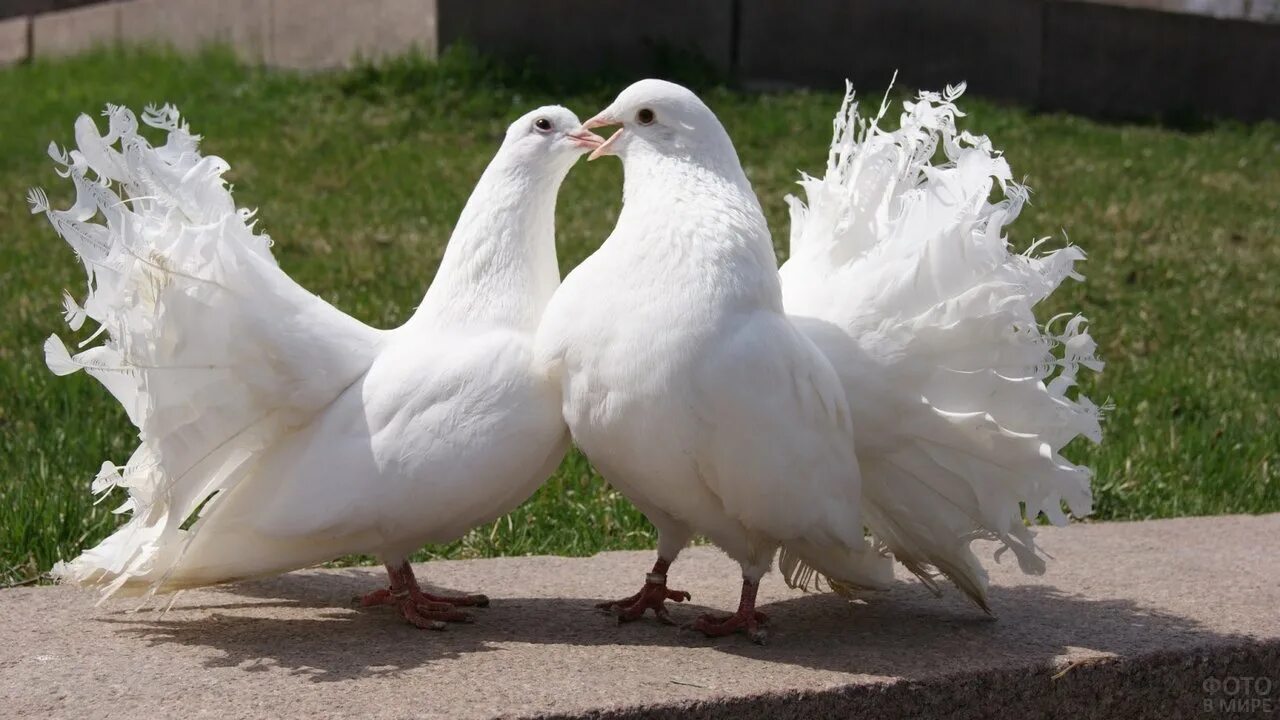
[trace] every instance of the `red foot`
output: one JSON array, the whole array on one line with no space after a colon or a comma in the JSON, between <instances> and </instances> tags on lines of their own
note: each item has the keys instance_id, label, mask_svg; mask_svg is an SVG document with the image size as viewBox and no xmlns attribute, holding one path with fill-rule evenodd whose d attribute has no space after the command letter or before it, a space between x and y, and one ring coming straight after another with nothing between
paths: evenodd
<instances>
[{"instance_id":1,"label":"red foot","mask_svg":"<svg viewBox=\"0 0 1280 720\"><path fill-rule=\"evenodd\" d=\"M646 610L652 609L659 622L670 625L675 625L665 605L665 601L683 602L692 598L689 592L667 589L665 572L669 565L667 561L659 559L651 573L646 577L646 582L640 591L624 599L599 603L595 606L600 609L613 612L620 623L638 620L644 615Z\"/></svg>"},{"instance_id":2,"label":"red foot","mask_svg":"<svg viewBox=\"0 0 1280 720\"><path fill-rule=\"evenodd\" d=\"M484 607L488 605L488 598L483 595L457 596L440 596L424 592L419 587L407 562L397 567L387 566L391 587L378 589L358 598L360 606L367 607L386 605L395 606L406 621L415 626L424 629L443 630L447 622L470 623L474 620L467 613L457 610L456 606L473 606Z\"/></svg>"},{"instance_id":3,"label":"red foot","mask_svg":"<svg viewBox=\"0 0 1280 720\"><path fill-rule=\"evenodd\" d=\"M488 607L490 603L489 598L483 594L459 595L437 595L423 591L420 591L421 596L430 601L438 603L443 603L459 607Z\"/></svg>"},{"instance_id":4,"label":"red foot","mask_svg":"<svg viewBox=\"0 0 1280 720\"><path fill-rule=\"evenodd\" d=\"M684 591L667 589L664 583L646 582L642 589L635 594L624 599L599 603L596 607L603 610L613 611L620 622L630 622L641 618L647 609L652 609L657 619L665 624L674 625L665 604L666 599L681 603L690 599L691 595Z\"/></svg>"},{"instance_id":5,"label":"red foot","mask_svg":"<svg viewBox=\"0 0 1280 720\"><path fill-rule=\"evenodd\" d=\"M722 615L708 614L700 616L689 628L701 632L708 637L723 637L742 631L756 644L765 644L768 634L766 626L768 622L767 615L754 609L758 585L744 579L740 604L737 612L731 615Z\"/></svg>"},{"instance_id":6,"label":"red foot","mask_svg":"<svg viewBox=\"0 0 1280 720\"><path fill-rule=\"evenodd\" d=\"M708 614L700 616L695 622L690 625L691 629L701 632L708 637L722 637L742 631L754 642L758 644L764 644L767 639L767 628L768 618L764 613L757 611L746 613L740 611L732 615L720 615Z\"/></svg>"}]
</instances>

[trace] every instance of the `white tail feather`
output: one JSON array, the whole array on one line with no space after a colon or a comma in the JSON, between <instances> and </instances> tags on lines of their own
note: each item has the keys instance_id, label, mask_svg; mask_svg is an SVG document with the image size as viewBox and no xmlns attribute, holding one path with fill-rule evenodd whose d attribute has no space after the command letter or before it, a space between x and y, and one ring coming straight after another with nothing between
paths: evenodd
<instances>
[{"instance_id":1,"label":"white tail feather","mask_svg":"<svg viewBox=\"0 0 1280 720\"><path fill-rule=\"evenodd\" d=\"M100 326L81 346L105 337L103 342L73 355L56 335L44 343L47 365L60 376L82 369L97 378L120 401L139 430L141 444L123 467L105 462L91 489L102 496L119 486L130 496L116 511L131 514L127 523L96 547L53 570L63 580L100 587L106 595L126 587L132 592L180 587L183 552L203 523L182 529L198 508L203 521L217 504L205 501L249 479L263 450L322 410L367 369L383 334L353 320L297 285L274 264L267 236L253 232L248 211L238 210L222 176L229 166L220 158L200 156L197 141L173 107L149 108L143 121L167 133L165 145L154 148L140 133L137 118L126 108L107 106L108 133L102 136L91 118L82 115L75 124L76 149L66 153L52 143L48 152L77 190L75 203L67 210L53 210L42 190L28 195L33 212L43 213L86 265L89 290L83 306L67 296L64 317L74 331L90 318Z\"/></svg>"},{"instance_id":2,"label":"white tail feather","mask_svg":"<svg viewBox=\"0 0 1280 720\"><path fill-rule=\"evenodd\" d=\"M792 197L791 259L781 269L787 311L827 355L841 377L852 406L866 520L878 543L936 591L935 573L944 574L986 610L986 574L968 546L976 538L995 539L1014 552L1024 572L1039 573L1045 568L1028 524L1042 514L1055 524L1065 523L1064 503L1077 517L1091 512L1090 469L1069 463L1059 453L1075 436L1100 441L1100 408L1074 389L1080 367L1102 370L1082 317L1071 316L1060 334L1038 324L1032 309L1068 278L1079 279L1074 266L1085 254L1071 245L1050 253L1012 253L1002 232L1017 216L1028 195L987 138L956 131L961 86L906 102L898 131L880 129L886 106L871 120L860 117L850 90L838 114L825 177L801 179L807 203ZM946 161L932 162L940 147Z\"/></svg>"},{"instance_id":3,"label":"white tail feather","mask_svg":"<svg viewBox=\"0 0 1280 720\"><path fill-rule=\"evenodd\" d=\"M44 344L44 349L46 364L53 373L60 376L68 375L81 369L82 365L73 359L62 340L55 335L51 335Z\"/></svg>"}]
</instances>

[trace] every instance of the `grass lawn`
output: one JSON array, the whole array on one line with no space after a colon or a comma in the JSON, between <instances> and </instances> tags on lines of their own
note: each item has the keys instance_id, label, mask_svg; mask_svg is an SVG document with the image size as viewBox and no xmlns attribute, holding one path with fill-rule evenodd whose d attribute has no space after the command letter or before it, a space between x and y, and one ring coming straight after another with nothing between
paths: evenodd
<instances>
[{"instance_id":1,"label":"grass lawn","mask_svg":"<svg viewBox=\"0 0 1280 720\"><path fill-rule=\"evenodd\" d=\"M97 113L107 101L132 106L173 101L205 138L204 151L228 159L239 204L258 208L281 265L298 281L367 323L390 328L408 318L432 277L454 220L509 121L536 105L558 101L585 118L607 104L621 83L561 88L460 56L437 66L411 60L339 74L303 76L244 67L216 52L192 60L157 52L115 52L0 71L0 356L0 582L24 582L107 534L116 523L110 500L94 507L87 485L104 458L122 463L136 444L132 427L104 389L84 375L56 379L44 366L40 344L52 331L68 336L61 318L61 288L83 296L84 270L42 217L27 214L26 188L44 185L60 207L70 195L43 152L50 139L70 145L72 123L79 112ZM1280 510L1280 126L1220 124L1191 133L1148 126L1106 125L1062 115L1039 115L967 98L965 128L990 135L1037 193L1011 232L1016 245L1065 231L1090 253L1085 284L1071 284L1043 310L1043 319L1069 308L1086 312L1108 368L1088 389L1096 400L1114 400L1104 445L1072 447L1071 457L1096 467L1097 520ZM604 549L647 547L653 538L647 522L575 453L536 496L514 513L448 546L427 548L423 556L459 557L535 553L588 554ZM788 235L784 197L799 169L821 170L840 87L824 93L743 94L695 83L730 131L768 214L780 252ZM586 257L610 230L620 201L620 163L610 160L576 167L559 197L560 266L566 271ZM876 103L884 88L864 88Z\"/></svg>"}]
</instances>

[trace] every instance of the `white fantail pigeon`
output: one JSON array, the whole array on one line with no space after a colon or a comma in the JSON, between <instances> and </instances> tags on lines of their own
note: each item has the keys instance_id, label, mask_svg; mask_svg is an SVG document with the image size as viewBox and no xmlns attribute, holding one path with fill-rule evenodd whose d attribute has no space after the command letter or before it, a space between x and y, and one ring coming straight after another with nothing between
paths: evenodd
<instances>
[{"instance_id":1,"label":"white fantail pigeon","mask_svg":"<svg viewBox=\"0 0 1280 720\"><path fill-rule=\"evenodd\" d=\"M74 125L78 150L50 153L76 189L76 203L68 210L52 210L43 191L31 191L32 212L43 212L84 262L90 284L84 306L66 296L68 322L77 331L87 316L100 326L74 356L55 335L45 344L47 363L58 375L85 369L120 401L139 430L140 445L123 467L105 463L92 490L126 489L128 521L102 542L52 571L62 581L127 595L167 592L288 571L353 553L376 555L386 563L391 586L365 596L364 604L389 604L420 628L468 618L453 606L488 604L484 596L436 597L420 589L405 558L425 543L447 542L517 506L555 469L568 445L556 384L532 370L532 343L543 309L560 282L553 237L557 189L578 157L602 142L563 107L542 107L513 122L461 214L434 281L409 322L394 330L371 329L301 287L276 265L267 235L253 231L252 212L237 208L223 178L227 162L198 152L197 138L168 105L143 114L145 123L168 133L163 146L149 145L130 110L109 106L106 136L84 115Z\"/></svg>"},{"instance_id":2,"label":"white fantail pigeon","mask_svg":"<svg viewBox=\"0 0 1280 720\"><path fill-rule=\"evenodd\" d=\"M659 532L658 561L638 594L603 606L632 621L649 609L670 623L664 600L689 597L666 586L666 569L695 533L707 537L742 565L741 605L730 617L703 615L692 626L713 637L742 630L763 642L766 618L754 608L758 584L780 550L779 570L792 587L827 585L841 594L888 584L895 557L934 590L940 572L986 610L986 575L968 546L976 538L998 539L1028 573L1044 570L1027 523L1041 514L1064 523L1063 502L1077 515L1090 511L1090 470L1068 463L1058 452L1075 436L1099 438L1099 408L1071 390L1079 365L1101 369L1082 319L1073 317L1057 335L1038 325L1031 309L1068 277L1083 254L1073 246L1045 255L1011 253L1001 229L1017 215L1026 194L986 138L956 132L956 90L907 103L899 131L887 132L860 120L849 95L839 114L825 178L802 181L810 205L793 200L792 257L779 273L767 225L729 137L715 115L691 91L667 82L646 79L630 87L584 127L621 126L592 156L618 154L625 168L624 205L613 232L598 251L570 274L549 305L536 341L535 359L562 382L564 415L576 441L608 480L645 512ZM947 159L932 164L939 146ZM1006 199L990 201L997 186Z\"/></svg>"}]
</instances>

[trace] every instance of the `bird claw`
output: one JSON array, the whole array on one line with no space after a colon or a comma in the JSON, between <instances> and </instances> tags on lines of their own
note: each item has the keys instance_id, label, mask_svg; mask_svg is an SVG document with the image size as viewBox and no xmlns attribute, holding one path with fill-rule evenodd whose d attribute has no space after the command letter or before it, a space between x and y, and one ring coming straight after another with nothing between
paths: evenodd
<instances>
[{"instance_id":1,"label":"bird claw","mask_svg":"<svg viewBox=\"0 0 1280 720\"><path fill-rule=\"evenodd\" d=\"M742 631L753 642L760 645L766 644L768 637L768 618L764 613L752 610L747 612L740 611L732 615L704 614L684 628L700 632L707 637L723 637Z\"/></svg>"},{"instance_id":2,"label":"bird claw","mask_svg":"<svg viewBox=\"0 0 1280 720\"><path fill-rule=\"evenodd\" d=\"M440 631L445 629L447 623L455 623L470 624L476 622L470 614L457 610L452 604L416 598L412 593L398 597L393 597L389 604L396 606L403 618L415 627Z\"/></svg>"},{"instance_id":3,"label":"bird claw","mask_svg":"<svg viewBox=\"0 0 1280 720\"><path fill-rule=\"evenodd\" d=\"M489 599L483 595L474 595L453 597L429 594L414 586L398 591L388 588L380 588L365 595L353 597L353 602L363 607L390 605L395 607L406 621L418 628L436 630L444 630L446 623L475 623L474 618L469 614L456 609L461 606L486 607Z\"/></svg>"},{"instance_id":4,"label":"bird claw","mask_svg":"<svg viewBox=\"0 0 1280 720\"><path fill-rule=\"evenodd\" d=\"M487 595L482 594L460 595L456 596L450 595L437 595L423 591L420 596L431 602L443 603L457 607L479 607L484 608L489 606L490 600Z\"/></svg>"},{"instance_id":5,"label":"bird claw","mask_svg":"<svg viewBox=\"0 0 1280 720\"><path fill-rule=\"evenodd\" d=\"M400 611L403 618L412 625L420 629L427 629L437 631L441 631L445 630L447 625L445 621L434 616L434 613L424 613L419 611L413 606L409 604L400 606Z\"/></svg>"},{"instance_id":6,"label":"bird claw","mask_svg":"<svg viewBox=\"0 0 1280 720\"><path fill-rule=\"evenodd\" d=\"M635 621L642 618L646 609L650 606L639 607L637 604L629 607L617 606L612 609L619 625ZM677 624L663 604L656 607L652 607L656 619L661 623L665 625L675 625Z\"/></svg>"},{"instance_id":7,"label":"bird claw","mask_svg":"<svg viewBox=\"0 0 1280 720\"><path fill-rule=\"evenodd\" d=\"M676 625L665 605L665 601L684 602L691 599L691 594L681 590L670 590L663 584L647 582L639 592L621 600L602 602L594 605L598 609L613 613L620 624L634 621L643 617L646 610L652 609L659 622L669 625Z\"/></svg>"},{"instance_id":8,"label":"bird claw","mask_svg":"<svg viewBox=\"0 0 1280 720\"><path fill-rule=\"evenodd\" d=\"M352 604L362 607L370 607L391 604L391 590L388 588L380 588L363 595L355 595L352 599Z\"/></svg>"},{"instance_id":9,"label":"bird claw","mask_svg":"<svg viewBox=\"0 0 1280 720\"><path fill-rule=\"evenodd\" d=\"M617 606L613 611L619 625L626 623L635 621L641 619L649 606L638 602L628 606Z\"/></svg>"}]
</instances>

